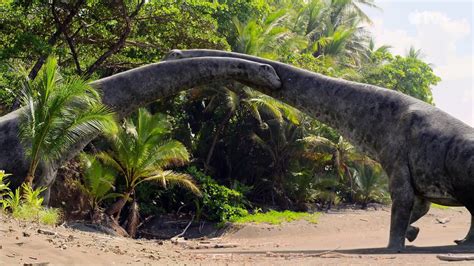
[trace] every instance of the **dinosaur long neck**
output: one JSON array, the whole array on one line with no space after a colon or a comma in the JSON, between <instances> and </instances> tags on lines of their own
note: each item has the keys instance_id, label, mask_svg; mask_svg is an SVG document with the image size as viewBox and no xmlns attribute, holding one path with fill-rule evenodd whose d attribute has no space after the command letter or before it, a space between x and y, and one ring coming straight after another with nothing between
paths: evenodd
<instances>
[{"instance_id":1,"label":"dinosaur long neck","mask_svg":"<svg viewBox=\"0 0 474 266\"><path fill-rule=\"evenodd\" d=\"M419 101L397 92L373 86L328 77L281 63L252 56L236 53L220 51L199 49L193 50L177 51L182 58L205 56L216 56L240 58L270 65L274 68L281 80L282 86L280 90L271 91L266 93L305 112L320 121L336 129L345 137L361 149L377 159L387 144L388 136L398 134L400 138L403 132L395 132L401 116L408 106Z\"/></svg>"},{"instance_id":2,"label":"dinosaur long neck","mask_svg":"<svg viewBox=\"0 0 474 266\"><path fill-rule=\"evenodd\" d=\"M147 65L104 78L91 83L92 86L98 88L102 91L102 99L103 103L111 107L122 117L134 111L139 107L144 106L152 102L178 93L179 91L221 80L236 80L259 87L274 90L280 86L280 81L273 69L269 69L265 72L260 69L261 64L245 60L232 58L222 58L203 57L199 58L194 58L177 61L170 61Z\"/></svg>"}]
</instances>

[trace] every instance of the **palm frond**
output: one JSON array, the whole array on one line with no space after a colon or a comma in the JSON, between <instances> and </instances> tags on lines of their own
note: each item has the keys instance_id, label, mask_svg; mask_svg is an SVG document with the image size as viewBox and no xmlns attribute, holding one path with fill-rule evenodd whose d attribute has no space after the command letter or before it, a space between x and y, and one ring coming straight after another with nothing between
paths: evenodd
<instances>
[{"instance_id":1,"label":"palm frond","mask_svg":"<svg viewBox=\"0 0 474 266\"><path fill-rule=\"evenodd\" d=\"M149 181L159 181L165 188L169 184L177 185L181 187L185 188L197 195L201 195L201 191L193 179L190 175L167 170L168 171L163 171L156 174L152 176L142 179L142 182Z\"/></svg>"}]
</instances>

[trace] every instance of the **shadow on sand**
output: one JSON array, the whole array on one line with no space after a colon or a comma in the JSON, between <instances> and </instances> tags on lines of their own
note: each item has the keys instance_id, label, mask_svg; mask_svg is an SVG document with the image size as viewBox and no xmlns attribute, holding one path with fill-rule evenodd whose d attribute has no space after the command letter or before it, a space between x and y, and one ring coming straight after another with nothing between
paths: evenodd
<instances>
[{"instance_id":1,"label":"shadow on sand","mask_svg":"<svg viewBox=\"0 0 474 266\"><path fill-rule=\"evenodd\" d=\"M214 250L200 251L199 253L228 254L264 254L270 252L276 254L296 254L314 255L333 252L344 254L371 255L400 254L444 254L448 253L457 254L474 254L474 246L468 246L449 245L445 246L430 246L424 247L408 246L401 253L394 250L390 250L384 247L376 248L347 249L319 250L281 250L277 249L271 250L260 250L256 251L244 250Z\"/></svg>"}]
</instances>

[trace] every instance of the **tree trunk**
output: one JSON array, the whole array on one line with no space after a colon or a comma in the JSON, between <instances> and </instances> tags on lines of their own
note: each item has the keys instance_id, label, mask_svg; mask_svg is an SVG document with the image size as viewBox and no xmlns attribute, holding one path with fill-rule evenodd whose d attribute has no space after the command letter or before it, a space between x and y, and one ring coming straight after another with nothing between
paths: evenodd
<instances>
[{"instance_id":1,"label":"tree trunk","mask_svg":"<svg viewBox=\"0 0 474 266\"><path fill-rule=\"evenodd\" d=\"M24 181L25 184L31 187L33 186L34 175L32 173L28 173Z\"/></svg>"},{"instance_id":2,"label":"tree trunk","mask_svg":"<svg viewBox=\"0 0 474 266\"><path fill-rule=\"evenodd\" d=\"M126 192L123 197L122 197L119 199L108 208L107 209L105 212L105 214L109 216L113 216L115 220L119 220L118 219L120 215L121 211L125 205L128 200L130 196L131 192Z\"/></svg>"},{"instance_id":3,"label":"tree trunk","mask_svg":"<svg viewBox=\"0 0 474 266\"><path fill-rule=\"evenodd\" d=\"M134 238L136 237L137 229L139 222L139 207L137 202L135 198L134 199L132 205L130 209L129 214L127 220L127 232L130 236L130 237Z\"/></svg>"}]
</instances>

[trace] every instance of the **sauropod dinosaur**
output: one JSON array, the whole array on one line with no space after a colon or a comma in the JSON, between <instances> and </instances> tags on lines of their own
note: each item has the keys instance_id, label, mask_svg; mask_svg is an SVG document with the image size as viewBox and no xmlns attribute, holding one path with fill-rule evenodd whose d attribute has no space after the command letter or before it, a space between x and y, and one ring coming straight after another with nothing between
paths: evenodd
<instances>
[{"instance_id":1,"label":"sauropod dinosaur","mask_svg":"<svg viewBox=\"0 0 474 266\"><path fill-rule=\"evenodd\" d=\"M274 90L279 88L281 83L273 68L268 65L240 59L228 58L197 58L170 62L161 62L140 67L92 82L90 85L101 90L103 103L111 107L117 113L119 117L123 117L140 107L148 104L158 99L173 95L183 90L221 80L235 80L263 90ZM20 115L23 109L19 109L4 116L0 117L0 169L12 174L17 179L11 180L18 185L26 175L28 162L24 155L24 150L18 138L18 131ZM85 136L60 159L48 165L42 164L39 171L41 176L37 185L50 187L55 178L57 169L67 161L71 159L100 133L97 133ZM49 194L45 194L45 202L49 200Z\"/></svg>"},{"instance_id":2,"label":"sauropod dinosaur","mask_svg":"<svg viewBox=\"0 0 474 266\"><path fill-rule=\"evenodd\" d=\"M389 188L392 200L390 230L388 248L399 250L405 248L405 237L412 241L416 238L419 229L410 225L427 213L431 202L452 206L466 206L473 218L474 211L474 132L473 128L433 106L401 93L375 86L331 78L285 64L252 56L222 51L198 49L196 50L173 50L166 56L165 60L211 56L240 58L270 65L275 69L281 80L282 86L280 90L268 91L269 95L304 111L308 114L336 129L360 149L379 161L389 176ZM455 241L459 244L474 244L474 218L471 219L471 226L467 235L463 240Z\"/></svg>"}]
</instances>

